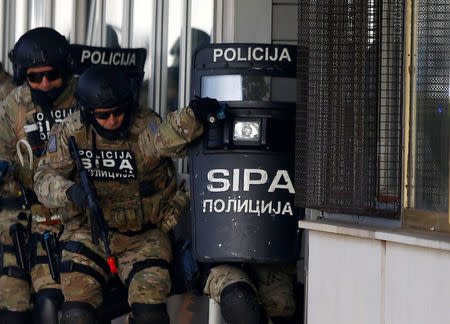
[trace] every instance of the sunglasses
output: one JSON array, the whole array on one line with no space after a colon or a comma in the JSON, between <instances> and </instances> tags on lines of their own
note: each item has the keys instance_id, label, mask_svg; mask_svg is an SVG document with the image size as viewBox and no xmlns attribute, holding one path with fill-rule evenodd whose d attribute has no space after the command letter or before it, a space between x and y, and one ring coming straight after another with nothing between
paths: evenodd
<instances>
[{"instance_id":1,"label":"sunglasses","mask_svg":"<svg viewBox=\"0 0 450 324\"><path fill-rule=\"evenodd\" d=\"M41 72L33 72L27 73L27 78L29 82L34 83L41 83L44 76L46 77L48 81L52 81L56 80L61 77L61 75L60 71L56 69L52 69L52 70Z\"/></svg>"},{"instance_id":2,"label":"sunglasses","mask_svg":"<svg viewBox=\"0 0 450 324\"><path fill-rule=\"evenodd\" d=\"M98 112L93 112L93 116L97 119L105 120L108 119L111 114L115 117L117 117L121 115L125 112L125 106L123 105L112 111Z\"/></svg>"}]
</instances>

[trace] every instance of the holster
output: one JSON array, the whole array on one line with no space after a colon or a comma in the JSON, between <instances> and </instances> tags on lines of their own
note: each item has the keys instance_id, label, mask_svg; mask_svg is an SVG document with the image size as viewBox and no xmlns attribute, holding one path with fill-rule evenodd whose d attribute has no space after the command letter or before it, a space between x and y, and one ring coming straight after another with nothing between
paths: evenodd
<instances>
[{"instance_id":1,"label":"holster","mask_svg":"<svg viewBox=\"0 0 450 324\"><path fill-rule=\"evenodd\" d=\"M10 235L12 239L16 257L17 263L20 268L25 271L29 271L29 265L27 261L27 257L25 253L26 242L27 232L27 228L20 223L14 223L10 228Z\"/></svg>"},{"instance_id":2,"label":"holster","mask_svg":"<svg viewBox=\"0 0 450 324\"><path fill-rule=\"evenodd\" d=\"M43 249L47 255L47 260L52 278L56 283L60 283L60 268L61 252L58 235L52 232L48 231L42 235L41 240L41 244Z\"/></svg>"}]
</instances>

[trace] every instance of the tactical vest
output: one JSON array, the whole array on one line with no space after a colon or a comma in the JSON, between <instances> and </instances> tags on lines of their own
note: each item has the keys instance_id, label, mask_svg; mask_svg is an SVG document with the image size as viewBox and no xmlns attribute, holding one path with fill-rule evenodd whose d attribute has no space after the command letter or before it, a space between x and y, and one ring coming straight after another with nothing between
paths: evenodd
<instances>
[{"instance_id":1,"label":"tactical vest","mask_svg":"<svg viewBox=\"0 0 450 324\"><path fill-rule=\"evenodd\" d=\"M157 157L150 159L144 159L138 144L138 137L149 123L149 118L145 118L145 116L137 116L131 129L127 140L109 140L101 138L96 133L92 126L83 127L74 134L81 158L94 184L101 208L110 228L123 232L142 230L145 225L152 224L158 224L164 215L162 211L167 204L176 195L176 171L171 159Z\"/></svg>"},{"instance_id":2,"label":"tactical vest","mask_svg":"<svg viewBox=\"0 0 450 324\"><path fill-rule=\"evenodd\" d=\"M57 123L74 111L77 105L76 101L73 97L77 80L74 77L68 84L63 93L57 101L59 103L51 112L44 114L42 108L32 103L30 91L26 85L21 87L19 91L18 113L15 128L16 137L19 141L23 139L27 141L32 149L33 161L32 166L29 165L30 157L27 147L23 144L19 144L22 153L24 166L20 165L15 170L17 179L27 188L33 191L33 176L48 139L48 133L53 123ZM51 225L55 220L50 216L55 213L41 204L34 204L31 209L34 219L39 222L45 222Z\"/></svg>"}]
</instances>

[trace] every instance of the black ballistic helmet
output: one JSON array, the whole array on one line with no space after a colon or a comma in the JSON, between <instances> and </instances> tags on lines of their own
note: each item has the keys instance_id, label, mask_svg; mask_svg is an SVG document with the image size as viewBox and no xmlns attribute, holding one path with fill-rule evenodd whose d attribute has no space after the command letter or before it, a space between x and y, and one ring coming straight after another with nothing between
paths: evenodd
<instances>
[{"instance_id":1,"label":"black ballistic helmet","mask_svg":"<svg viewBox=\"0 0 450 324\"><path fill-rule=\"evenodd\" d=\"M102 136L109 139L116 139L125 137L131 124L132 117L136 104L134 100L132 85L132 81L124 71L118 68L100 65L95 65L85 70L81 75L76 86L75 97L77 99L81 112L82 122L86 124L92 124L98 133ZM125 110L125 116L120 128L116 130L106 130L98 124L93 115L95 108L108 108L118 106L124 106Z\"/></svg>"},{"instance_id":2,"label":"black ballistic helmet","mask_svg":"<svg viewBox=\"0 0 450 324\"><path fill-rule=\"evenodd\" d=\"M65 37L52 28L43 27L39 27L28 31L20 37L14 47L9 53L9 57L13 64L14 72L14 80L17 85L21 85L26 80L26 70L31 67L42 66L53 66L61 71L63 80L67 80L70 76L70 57L69 44Z\"/></svg>"}]
</instances>

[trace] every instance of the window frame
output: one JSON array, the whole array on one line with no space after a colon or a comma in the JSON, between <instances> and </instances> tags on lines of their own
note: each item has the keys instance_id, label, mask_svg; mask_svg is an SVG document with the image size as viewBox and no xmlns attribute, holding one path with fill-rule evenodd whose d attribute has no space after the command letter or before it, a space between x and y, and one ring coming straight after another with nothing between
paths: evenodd
<instances>
[{"instance_id":1,"label":"window frame","mask_svg":"<svg viewBox=\"0 0 450 324\"><path fill-rule=\"evenodd\" d=\"M450 233L450 205L447 212L430 211L412 207L415 205L415 188L416 150L415 145L417 141L417 120L416 116L417 108L417 97L416 93L417 85L418 57L418 6L418 0L406 0L405 32L404 45L405 46L404 83L404 102L403 109L404 113L403 130L403 157L402 186L403 190L402 197L402 223L403 227L415 228L421 230ZM449 203L450 201L450 189L449 191ZM450 175L448 180L450 186Z\"/></svg>"}]
</instances>

